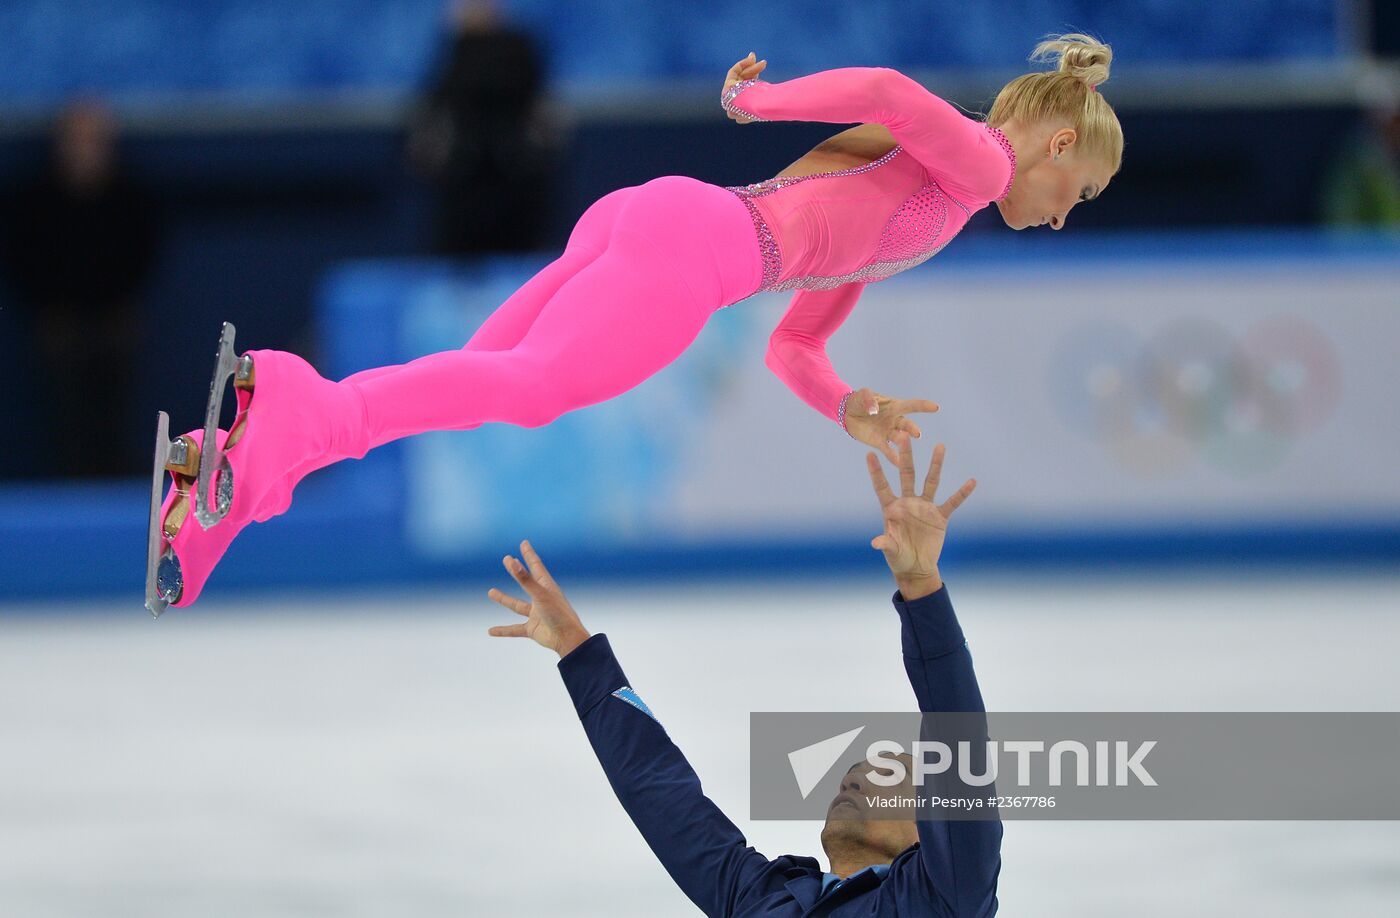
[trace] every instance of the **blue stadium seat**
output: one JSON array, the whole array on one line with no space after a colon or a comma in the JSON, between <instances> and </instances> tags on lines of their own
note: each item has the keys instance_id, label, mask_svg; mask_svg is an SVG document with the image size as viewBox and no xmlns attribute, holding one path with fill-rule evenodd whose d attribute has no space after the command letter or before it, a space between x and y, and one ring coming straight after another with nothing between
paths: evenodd
<instances>
[{"instance_id":1,"label":"blue stadium seat","mask_svg":"<svg viewBox=\"0 0 1400 918\"><path fill-rule=\"evenodd\" d=\"M768 57L783 76L849 64L882 64L910 70L965 67L1015 67L1041 35L1051 31L1088 29L1110 41L1125 63L1216 62L1335 57L1350 52L1341 44L1337 5L1331 0L1147 0L1129 5L1104 0L1016 0L980 5L882 0L836 5L786 0L755 4L746 0L716 0L703 4L669 0L504 0L506 10L543 40L555 78L572 81L714 76L749 49ZM9 0L0 6L0 95L10 104L46 104L80 91L141 95L195 90L277 94L352 89L405 90L423 79L439 46L445 0L125 0Z\"/></svg>"}]
</instances>

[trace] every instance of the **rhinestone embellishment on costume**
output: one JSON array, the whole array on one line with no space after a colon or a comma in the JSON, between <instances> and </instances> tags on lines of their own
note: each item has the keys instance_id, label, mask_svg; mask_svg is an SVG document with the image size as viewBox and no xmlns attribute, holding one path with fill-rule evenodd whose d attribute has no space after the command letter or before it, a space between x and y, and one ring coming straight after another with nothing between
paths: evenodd
<instances>
[{"instance_id":1,"label":"rhinestone embellishment on costume","mask_svg":"<svg viewBox=\"0 0 1400 918\"><path fill-rule=\"evenodd\" d=\"M734 99L744 91L759 82L756 78L735 83L723 91L721 98L721 106L727 112L738 115L756 122L766 122L767 120L745 111L734 104Z\"/></svg>"},{"instance_id":2,"label":"rhinestone embellishment on costume","mask_svg":"<svg viewBox=\"0 0 1400 918\"><path fill-rule=\"evenodd\" d=\"M739 194L739 199L745 206L749 213L754 226L762 260L762 278L758 292L772 290L781 273L782 263L781 251L774 235L750 196Z\"/></svg>"},{"instance_id":3,"label":"rhinestone embellishment on costume","mask_svg":"<svg viewBox=\"0 0 1400 918\"><path fill-rule=\"evenodd\" d=\"M902 151L902 146L896 145L881 157L856 167L840 170L793 176L781 176L742 186L732 186L729 190L752 197L766 195L796 184L815 179L857 175L870 171L887 163Z\"/></svg>"},{"instance_id":4,"label":"rhinestone embellishment on costume","mask_svg":"<svg viewBox=\"0 0 1400 918\"><path fill-rule=\"evenodd\" d=\"M988 126L987 130L1003 149L1009 159L1011 168L1010 175L1003 190L994 200L1002 200L1008 195L1015 178L1017 165L1015 153L1009 141L1000 129Z\"/></svg>"},{"instance_id":5,"label":"rhinestone embellishment on costume","mask_svg":"<svg viewBox=\"0 0 1400 918\"><path fill-rule=\"evenodd\" d=\"M838 415L837 420L839 424L846 433L854 439L854 434L851 433L846 423L847 405L849 399L858 390L850 390L842 399L838 409Z\"/></svg>"}]
</instances>

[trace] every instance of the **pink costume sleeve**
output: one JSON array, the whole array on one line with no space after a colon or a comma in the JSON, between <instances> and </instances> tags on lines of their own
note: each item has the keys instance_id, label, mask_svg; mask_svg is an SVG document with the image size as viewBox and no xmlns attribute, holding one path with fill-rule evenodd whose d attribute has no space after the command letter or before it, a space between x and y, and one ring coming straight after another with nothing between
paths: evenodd
<instances>
[{"instance_id":1,"label":"pink costume sleeve","mask_svg":"<svg viewBox=\"0 0 1400 918\"><path fill-rule=\"evenodd\" d=\"M880 123L889 129L897 142L949 191L967 199L988 202L1000 196L1010 179L1012 165L1004 149L981 122L968 117L909 77L891 69L856 67L825 71L779 83L769 83L758 80L738 82L725 91L721 100L726 109L759 121L795 120L834 123Z\"/></svg>"},{"instance_id":2,"label":"pink costume sleeve","mask_svg":"<svg viewBox=\"0 0 1400 918\"><path fill-rule=\"evenodd\" d=\"M852 311L864 288L863 283L849 283L829 290L799 290L793 297L790 307L771 336L765 363L798 397L825 416L844 425L843 409L845 396L853 390L837 375L826 353L826 341L840 326Z\"/></svg>"}]
</instances>

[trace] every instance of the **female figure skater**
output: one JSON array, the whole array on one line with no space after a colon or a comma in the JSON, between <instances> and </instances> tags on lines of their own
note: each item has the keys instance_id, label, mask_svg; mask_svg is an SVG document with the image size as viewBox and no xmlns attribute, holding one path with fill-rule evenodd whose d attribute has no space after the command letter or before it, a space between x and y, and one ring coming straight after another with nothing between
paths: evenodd
<instances>
[{"instance_id":1,"label":"female figure skater","mask_svg":"<svg viewBox=\"0 0 1400 918\"><path fill-rule=\"evenodd\" d=\"M848 316L865 286L926 261L957 234L974 212L994 202L1011 228L1047 225L1060 230L1076 203L1098 197L1120 166L1123 140L1117 117L1096 89L1108 77L1111 49L1086 35L1072 34L1039 44L1032 56L1057 68L1020 76L1000 90L985 123L970 118L897 71L881 68L842 68L774 84L758 80L767 64L751 54L733 66L723 86L721 105L735 122L790 120L860 124L821 144L770 180L728 189L675 175L603 196L581 216L561 257L533 277L491 315L463 348L353 375L338 383L326 380L294 354L263 349L234 358L232 327L226 325L204 428L169 442L165 414L159 419L148 550L147 603L152 612L193 603L232 538L251 521L264 521L287 510L296 484L309 472L396 439L431 430L470 429L491 421L532 427L628 391L680 356L714 312L759 292L797 290L790 308L771 337L766 363L799 397L851 435L896 460L890 441L897 431L921 435L908 413L937 411L932 401L895 399L842 382L826 355L825 341ZM216 428L224 384L233 375L240 408L231 432ZM175 485L159 506L164 470L171 471Z\"/></svg>"}]
</instances>

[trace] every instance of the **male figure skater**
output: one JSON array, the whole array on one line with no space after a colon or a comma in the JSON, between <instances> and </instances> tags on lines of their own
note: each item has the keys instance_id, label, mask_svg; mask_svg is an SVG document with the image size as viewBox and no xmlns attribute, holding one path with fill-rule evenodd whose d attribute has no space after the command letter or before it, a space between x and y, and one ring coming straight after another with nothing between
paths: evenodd
<instances>
[{"instance_id":1,"label":"male figure skater","mask_svg":"<svg viewBox=\"0 0 1400 918\"><path fill-rule=\"evenodd\" d=\"M626 678L604 634L590 635L530 544L521 543L524 564L508 555L502 563L531 598L524 601L491 589L490 598L527 619L525 623L490 628L492 636L529 637L560 655L559 669L591 743L620 802L676 884L709 916L994 916L1002 830L1000 821L893 820L874 818L867 797L910 793L909 787L876 789L861 780L871 767L861 763L845 773L820 837L832 869L824 872L814 858L786 855L771 860L749 847L740 831L703 793L697 775ZM983 712L984 707L965 640L937 568L949 517L975 488L971 479L942 505L934 504L944 453L943 445L936 446L921 494L915 494L915 473L909 436L898 433L901 496L895 497L874 452L866 460L884 516L884 531L871 545L882 550L899 587L892 600L901 620L904 663L922 712Z\"/></svg>"}]
</instances>

